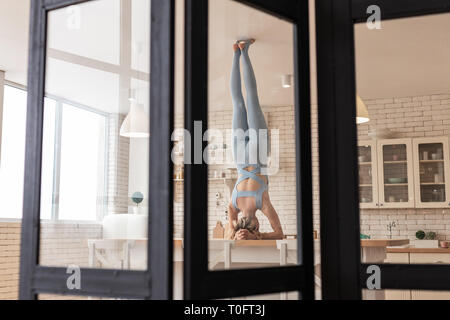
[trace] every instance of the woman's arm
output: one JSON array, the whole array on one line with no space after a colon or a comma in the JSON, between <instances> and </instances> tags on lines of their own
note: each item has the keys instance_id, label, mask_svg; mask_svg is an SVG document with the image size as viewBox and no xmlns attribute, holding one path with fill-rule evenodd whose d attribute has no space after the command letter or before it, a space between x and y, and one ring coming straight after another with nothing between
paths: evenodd
<instances>
[{"instance_id":1,"label":"woman's arm","mask_svg":"<svg viewBox=\"0 0 450 320\"><path fill-rule=\"evenodd\" d=\"M224 238L227 240L235 240L234 228L238 221L238 213L239 213L234 207L232 203L231 202L228 206L228 223L225 228L225 233Z\"/></svg>"},{"instance_id":2,"label":"woman's arm","mask_svg":"<svg viewBox=\"0 0 450 320\"><path fill-rule=\"evenodd\" d=\"M269 233L261 233L261 235L262 239L273 240L284 239L284 234L282 230L281 224L277 213L273 207L271 203L270 199L267 193L263 196L263 206L261 210L268 219L270 223L273 230L273 232Z\"/></svg>"}]
</instances>

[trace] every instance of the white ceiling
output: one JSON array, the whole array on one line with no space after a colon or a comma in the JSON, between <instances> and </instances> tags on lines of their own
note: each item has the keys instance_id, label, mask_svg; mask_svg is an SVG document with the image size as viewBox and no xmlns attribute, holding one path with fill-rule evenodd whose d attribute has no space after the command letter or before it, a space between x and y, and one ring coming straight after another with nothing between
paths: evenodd
<instances>
[{"instance_id":1,"label":"white ceiling","mask_svg":"<svg viewBox=\"0 0 450 320\"><path fill-rule=\"evenodd\" d=\"M28 36L29 22L29 6L30 0L0 0L0 70L6 71L6 79L15 82L25 85L27 77Z\"/></svg>"},{"instance_id":2,"label":"white ceiling","mask_svg":"<svg viewBox=\"0 0 450 320\"><path fill-rule=\"evenodd\" d=\"M358 92L363 99L450 92L450 14L444 14L382 22L382 30L368 30L364 24L356 25L355 30L356 64ZM281 88L281 74L293 74L293 29L291 24L245 6L229 0L215 0L210 2L210 16L209 77L210 85L209 100L211 109L230 108L231 104L229 93L229 76L233 53L231 48L234 40L244 38L253 38L257 40L251 49L251 55L258 82L260 98L262 106L287 105L293 104L293 90ZM26 84L29 6L29 0L0 0L0 69L6 70L6 79L18 83ZM65 84L73 82L74 71L68 72L73 67L66 64L65 68L56 66L50 70L53 78L64 81L48 87L56 93L85 104L107 107L118 103L117 94L117 80L100 72L80 73L86 81L79 81L71 87ZM79 34L78 41L71 43L60 34L52 44L56 48L110 63L117 63L117 31L106 26L117 25L117 21L110 16L96 14L101 26L96 33L91 32ZM177 26L177 85L182 84L183 75L182 68L183 45L182 45L183 27ZM144 21L135 22L133 30L148 30ZM117 0L112 2L111 12L117 11ZM182 24L182 12L178 9L178 23ZM141 32L132 36L145 39L146 35ZM99 90L108 95L104 97L98 95ZM88 13L92 16L94 9L89 9ZM107 86L116 86L112 92ZM177 0L178 5L182 5L182 0ZM181 97L182 88L178 86ZM133 58L133 67L137 62ZM177 101L183 100L177 96ZM142 2L147 0L133 0Z\"/></svg>"},{"instance_id":3,"label":"white ceiling","mask_svg":"<svg viewBox=\"0 0 450 320\"><path fill-rule=\"evenodd\" d=\"M209 107L213 109L232 106L229 91L229 83L233 54L232 46L235 40L253 38L257 40L249 50L257 80L261 106L273 106L294 105L294 94L292 89L284 89L281 85L281 77L285 74L293 74L293 55L294 51L293 44L294 37L292 24L233 1L227 0L215 0L210 2L209 49L209 79L210 83L209 102Z\"/></svg>"},{"instance_id":4,"label":"white ceiling","mask_svg":"<svg viewBox=\"0 0 450 320\"><path fill-rule=\"evenodd\" d=\"M363 99L424 95L436 93L450 93L450 13L400 19L388 21L382 21L382 30L369 30L365 24L360 24L355 27L355 40L357 85L359 93Z\"/></svg>"}]
</instances>

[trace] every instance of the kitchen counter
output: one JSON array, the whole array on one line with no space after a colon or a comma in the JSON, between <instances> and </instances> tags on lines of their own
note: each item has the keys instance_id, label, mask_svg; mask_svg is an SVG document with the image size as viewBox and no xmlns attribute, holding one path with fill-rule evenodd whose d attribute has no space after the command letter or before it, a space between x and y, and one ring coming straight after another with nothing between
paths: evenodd
<instances>
[{"instance_id":1,"label":"kitchen counter","mask_svg":"<svg viewBox=\"0 0 450 320\"><path fill-rule=\"evenodd\" d=\"M361 240L361 247L386 247L401 246L409 244L411 242L407 239L363 239L365 240Z\"/></svg>"},{"instance_id":2,"label":"kitchen counter","mask_svg":"<svg viewBox=\"0 0 450 320\"><path fill-rule=\"evenodd\" d=\"M408 247L399 248L389 247L387 249L387 253L450 253L450 248L415 248L414 246L410 246Z\"/></svg>"}]
</instances>

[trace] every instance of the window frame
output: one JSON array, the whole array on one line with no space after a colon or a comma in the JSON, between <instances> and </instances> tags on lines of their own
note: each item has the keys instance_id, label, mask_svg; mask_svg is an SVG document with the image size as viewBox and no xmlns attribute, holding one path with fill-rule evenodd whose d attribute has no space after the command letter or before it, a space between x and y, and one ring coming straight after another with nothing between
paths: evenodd
<instances>
[{"instance_id":1,"label":"window frame","mask_svg":"<svg viewBox=\"0 0 450 320\"><path fill-rule=\"evenodd\" d=\"M185 213L184 280L184 299L213 299L281 292L299 291L303 300L314 300L314 253L312 200L310 96L309 41L309 21L308 1L278 0L233 0L239 3L247 5L292 23L294 28L295 113L297 199L298 260L300 265L281 267L235 270L208 271L208 249L207 214L197 214L208 212L208 168L206 164L185 164L185 182L184 186L185 204ZM185 13L185 128L194 136L194 122L201 121L204 132L208 126L208 65L208 0L186 0ZM195 143L190 153L194 155ZM207 142L203 142L203 151Z\"/></svg>"},{"instance_id":2,"label":"window frame","mask_svg":"<svg viewBox=\"0 0 450 320\"><path fill-rule=\"evenodd\" d=\"M173 194L171 177L172 173L171 152L172 144L170 139L173 128L173 73L174 57L173 53L174 43L174 0L151 0L151 48L150 67L152 71L150 78L150 105L159 107L151 108L149 117L152 134L150 138L149 177L150 185L149 190L149 226L148 259L147 271L112 270L102 269L81 269L81 290L69 290L66 285L68 275L65 268L39 266L40 226L40 201L43 119L46 56L47 20L48 11L83 3L93 0L35 0L31 2L28 83L27 128L27 138L25 160L24 206L22 224L19 294L19 299L36 300L39 293L48 293L69 295L147 299L172 299L172 249L173 245L172 232L172 206Z\"/></svg>"},{"instance_id":3,"label":"window frame","mask_svg":"<svg viewBox=\"0 0 450 320\"><path fill-rule=\"evenodd\" d=\"M62 120L65 105L82 110L86 112L90 112L104 117L105 125L104 133L105 135L103 180L104 180L103 190L98 190L97 197L101 192L105 197L107 194L107 187L108 179L107 181L108 159L109 144L108 127L108 113L93 109L93 108L65 99L53 95L47 94L44 97L52 100L56 103L55 126L54 154L53 181L52 191L53 195L59 194L59 188L61 176L60 177L61 154ZM103 207L103 212L96 212L96 215L94 219L85 220L63 219L59 219L59 198L58 201L53 200L51 219L44 219L48 221L59 222L97 222L107 215Z\"/></svg>"},{"instance_id":4,"label":"window frame","mask_svg":"<svg viewBox=\"0 0 450 320\"><path fill-rule=\"evenodd\" d=\"M103 175L104 177L104 183L103 194L106 195L107 185L108 147L108 120L107 122L108 113L93 109L93 108L55 96L56 95L45 94L45 98L52 99L55 103L56 114L55 117L55 137L54 144L55 152L54 157L53 174L52 195L59 194L59 182L60 176L59 172L58 155L55 154L60 152L60 143L57 142L61 140L61 131L57 129L62 127L62 122L63 104L70 105L69 106L97 114L103 116L105 119L105 137L104 164L105 166ZM59 219L58 213L58 209L56 209L52 206L51 218L47 219L41 219L45 221L60 222L97 222L101 220L100 218L105 216L105 210L100 215L97 211L95 219L85 220L81 220ZM5 80L3 85L29 93L25 86ZM11 219L20 221L21 217ZM0 217L0 219L10 219L6 218ZM59 206L59 202L56 205L57 208Z\"/></svg>"},{"instance_id":5,"label":"window frame","mask_svg":"<svg viewBox=\"0 0 450 320\"><path fill-rule=\"evenodd\" d=\"M357 157L356 104L355 99L356 93L354 24L368 20L367 8L371 5L378 5L381 9L381 20L402 18L450 12L450 0L435 0L431 1L415 0L346 0L338 5L332 0L316 1L318 98L319 112L319 140L321 183L320 203L321 207L321 231L322 291L324 299L361 299L364 285L370 275L366 271L370 264L362 264L360 257L360 234ZM450 265L379 264L381 271L381 288L388 289L450 290Z\"/></svg>"}]
</instances>

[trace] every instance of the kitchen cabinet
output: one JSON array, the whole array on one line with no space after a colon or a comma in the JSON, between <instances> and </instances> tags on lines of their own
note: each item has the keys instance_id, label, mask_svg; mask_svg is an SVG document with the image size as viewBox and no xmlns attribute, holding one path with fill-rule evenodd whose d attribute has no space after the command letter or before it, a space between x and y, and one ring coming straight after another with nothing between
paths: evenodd
<instances>
[{"instance_id":1,"label":"kitchen cabinet","mask_svg":"<svg viewBox=\"0 0 450 320\"><path fill-rule=\"evenodd\" d=\"M448 168L449 164L449 143L447 137L434 137L428 138L413 139L413 149L414 161L415 203L417 208L434 208L449 207L450 202L449 181L450 181Z\"/></svg>"},{"instance_id":2,"label":"kitchen cabinet","mask_svg":"<svg viewBox=\"0 0 450 320\"><path fill-rule=\"evenodd\" d=\"M450 264L450 249L434 249L400 248L388 248L387 257L384 263L427 264ZM450 300L450 291L440 291L418 290L386 290L385 292L386 300Z\"/></svg>"},{"instance_id":3,"label":"kitchen cabinet","mask_svg":"<svg viewBox=\"0 0 450 320\"><path fill-rule=\"evenodd\" d=\"M379 206L385 208L411 208L415 206L414 197L413 179L414 181L413 167L412 144L411 139L390 139L388 140L378 140L377 146L378 154L378 172L379 194Z\"/></svg>"},{"instance_id":4,"label":"kitchen cabinet","mask_svg":"<svg viewBox=\"0 0 450 320\"><path fill-rule=\"evenodd\" d=\"M385 296L386 300L411 300L411 290L385 290ZM409 262L409 253L389 253L388 251L386 259L383 263L400 264L408 264Z\"/></svg>"},{"instance_id":5,"label":"kitchen cabinet","mask_svg":"<svg viewBox=\"0 0 450 320\"><path fill-rule=\"evenodd\" d=\"M410 264L450 264L450 253L410 253ZM439 291L417 290L411 290L411 300L450 300L450 291Z\"/></svg>"},{"instance_id":6,"label":"kitchen cabinet","mask_svg":"<svg viewBox=\"0 0 450 320\"><path fill-rule=\"evenodd\" d=\"M358 144L358 155L359 177L359 185L360 207L363 208L377 208L379 203L378 199L377 162L376 141L366 141Z\"/></svg>"},{"instance_id":7,"label":"kitchen cabinet","mask_svg":"<svg viewBox=\"0 0 450 320\"><path fill-rule=\"evenodd\" d=\"M448 137L432 137L430 138L413 138L360 141L358 145L359 188L360 202L360 208L450 208L450 151Z\"/></svg>"}]
</instances>

